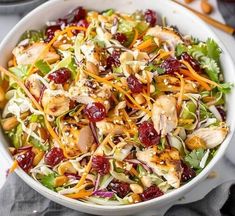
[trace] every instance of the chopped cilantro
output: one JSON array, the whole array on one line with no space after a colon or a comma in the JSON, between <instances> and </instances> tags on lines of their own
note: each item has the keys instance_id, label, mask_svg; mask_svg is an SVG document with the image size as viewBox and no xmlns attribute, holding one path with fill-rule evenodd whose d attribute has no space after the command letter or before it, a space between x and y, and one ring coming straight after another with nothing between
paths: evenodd
<instances>
[{"instance_id":1,"label":"chopped cilantro","mask_svg":"<svg viewBox=\"0 0 235 216\"><path fill-rule=\"evenodd\" d=\"M205 150L203 149L194 149L194 150L185 156L185 160L191 167L196 169L200 169L200 165L199 167L202 157L203 159L204 153L205 155Z\"/></svg>"}]
</instances>

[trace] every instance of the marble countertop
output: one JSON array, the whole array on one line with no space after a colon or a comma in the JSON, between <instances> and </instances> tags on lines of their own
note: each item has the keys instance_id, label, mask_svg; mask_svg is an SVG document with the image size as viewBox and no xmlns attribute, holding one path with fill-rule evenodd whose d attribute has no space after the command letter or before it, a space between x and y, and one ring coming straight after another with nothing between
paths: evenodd
<instances>
[{"instance_id":1,"label":"marble countertop","mask_svg":"<svg viewBox=\"0 0 235 216\"><path fill-rule=\"evenodd\" d=\"M187 202L195 201L205 196L211 189L224 182L235 178L235 157L232 152L235 152L235 144L234 146L235 136L231 142L226 154L215 167L213 171L213 178L208 178L198 186L194 188L192 192L188 193L185 197L186 197ZM0 41L15 24L20 20L20 16L16 15L0 15ZM231 54L235 53L235 41L233 37L217 29L213 29L227 48L230 53ZM6 171L10 166L0 155L0 188L4 183L6 179L5 175ZM218 10L214 10L216 11L211 15L218 20L223 21L222 17ZM199 8L199 1L195 1L192 5L195 9ZM210 0L213 4L216 9L216 0ZM234 61L235 63L235 55L232 55Z\"/></svg>"}]
</instances>

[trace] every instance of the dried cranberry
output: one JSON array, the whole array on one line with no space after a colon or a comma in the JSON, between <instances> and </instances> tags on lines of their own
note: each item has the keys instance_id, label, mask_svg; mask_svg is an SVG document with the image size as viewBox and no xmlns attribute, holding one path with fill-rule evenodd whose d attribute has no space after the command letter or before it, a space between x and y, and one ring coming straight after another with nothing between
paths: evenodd
<instances>
[{"instance_id":1,"label":"dried cranberry","mask_svg":"<svg viewBox=\"0 0 235 216\"><path fill-rule=\"evenodd\" d=\"M45 31L45 35L46 37L45 41L48 42L49 42L54 38L55 34L56 31L61 30L61 26L59 25L51 25L53 26L48 26Z\"/></svg>"},{"instance_id":2,"label":"dried cranberry","mask_svg":"<svg viewBox=\"0 0 235 216\"><path fill-rule=\"evenodd\" d=\"M17 159L18 164L25 172L29 172L29 171L32 167L33 166L33 162L35 155L35 153L30 149L28 150L23 153L21 153L16 156L16 161Z\"/></svg>"},{"instance_id":3,"label":"dried cranberry","mask_svg":"<svg viewBox=\"0 0 235 216\"><path fill-rule=\"evenodd\" d=\"M151 186L144 191L141 195L142 202L143 201L145 201L155 198L159 197L165 194L155 185L153 185Z\"/></svg>"},{"instance_id":4,"label":"dried cranberry","mask_svg":"<svg viewBox=\"0 0 235 216\"><path fill-rule=\"evenodd\" d=\"M183 169L183 172L181 178L183 182L186 182L191 179L195 177L196 176L196 172L190 167L183 162L181 162L181 165Z\"/></svg>"},{"instance_id":5,"label":"dried cranberry","mask_svg":"<svg viewBox=\"0 0 235 216\"><path fill-rule=\"evenodd\" d=\"M89 24L87 20L85 19L83 19L77 22L74 22L70 23L70 26L78 26L86 28L88 28ZM75 36L76 35L82 31L78 30L72 30L72 32Z\"/></svg>"},{"instance_id":6,"label":"dried cranberry","mask_svg":"<svg viewBox=\"0 0 235 216\"><path fill-rule=\"evenodd\" d=\"M125 34L121 33L115 33L117 34L113 34L115 35L113 36L115 40L119 41L122 45L123 44L127 41L127 38Z\"/></svg>"},{"instance_id":7,"label":"dried cranberry","mask_svg":"<svg viewBox=\"0 0 235 216\"><path fill-rule=\"evenodd\" d=\"M115 67L119 67L120 65L120 59L119 61L120 55L120 51L114 50L111 55L107 58L106 63L106 68L108 69L112 69L113 65Z\"/></svg>"},{"instance_id":8,"label":"dried cranberry","mask_svg":"<svg viewBox=\"0 0 235 216\"><path fill-rule=\"evenodd\" d=\"M154 128L154 125L152 123L145 121L139 126L138 130L139 134L139 138L141 142L142 143L146 146L151 146L159 143L160 139L160 136Z\"/></svg>"},{"instance_id":9,"label":"dried cranberry","mask_svg":"<svg viewBox=\"0 0 235 216\"><path fill-rule=\"evenodd\" d=\"M145 17L146 22L150 24L151 27L152 25L152 27L156 25L157 19L156 11L155 13L153 10L147 9L149 10L146 10L144 14L144 19Z\"/></svg>"},{"instance_id":10,"label":"dried cranberry","mask_svg":"<svg viewBox=\"0 0 235 216\"><path fill-rule=\"evenodd\" d=\"M105 175L109 173L110 168L110 164L108 159L102 156L95 156L92 160L92 166L93 170L97 171L100 175Z\"/></svg>"},{"instance_id":11,"label":"dried cranberry","mask_svg":"<svg viewBox=\"0 0 235 216\"><path fill-rule=\"evenodd\" d=\"M130 75L127 79L128 86L132 93L139 93L143 92L143 88L144 88L143 84L133 75Z\"/></svg>"},{"instance_id":12,"label":"dried cranberry","mask_svg":"<svg viewBox=\"0 0 235 216\"><path fill-rule=\"evenodd\" d=\"M73 21L79 21L85 18L87 13L85 9L83 7L79 7L77 8L73 11L73 15L74 15Z\"/></svg>"},{"instance_id":13,"label":"dried cranberry","mask_svg":"<svg viewBox=\"0 0 235 216\"><path fill-rule=\"evenodd\" d=\"M111 182L108 187L108 190L112 191L117 194L120 198L124 198L131 190L130 189L130 185L128 183L122 182Z\"/></svg>"},{"instance_id":14,"label":"dried cranberry","mask_svg":"<svg viewBox=\"0 0 235 216\"><path fill-rule=\"evenodd\" d=\"M199 62L187 53L185 52L184 51L181 55L181 57L184 61L188 62L191 66L196 72L200 72L201 70L201 68Z\"/></svg>"},{"instance_id":15,"label":"dried cranberry","mask_svg":"<svg viewBox=\"0 0 235 216\"><path fill-rule=\"evenodd\" d=\"M164 69L165 73L171 74L179 72L180 70L181 63L177 60L177 59L170 57L168 58L162 62L161 66L160 67Z\"/></svg>"},{"instance_id":16,"label":"dried cranberry","mask_svg":"<svg viewBox=\"0 0 235 216\"><path fill-rule=\"evenodd\" d=\"M85 113L90 121L93 122L97 122L103 120L106 116L106 109L104 105L102 103L98 102L93 102L95 103L88 104L85 109Z\"/></svg>"},{"instance_id":17,"label":"dried cranberry","mask_svg":"<svg viewBox=\"0 0 235 216\"><path fill-rule=\"evenodd\" d=\"M58 164L65 158L63 152L63 150L59 148L55 147L53 147L50 151L46 153L45 158L45 160L44 158L46 164L52 167L57 165Z\"/></svg>"},{"instance_id":18,"label":"dried cranberry","mask_svg":"<svg viewBox=\"0 0 235 216\"><path fill-rule=\"evenodd\" d=\"M49 80L54 81L54 83L59 84L63 84L65 83L70 79L71 75L71 71L69 69L62 67L64 68L61 68L49 74L48 77Z\"/></svg>"}]
</instances>

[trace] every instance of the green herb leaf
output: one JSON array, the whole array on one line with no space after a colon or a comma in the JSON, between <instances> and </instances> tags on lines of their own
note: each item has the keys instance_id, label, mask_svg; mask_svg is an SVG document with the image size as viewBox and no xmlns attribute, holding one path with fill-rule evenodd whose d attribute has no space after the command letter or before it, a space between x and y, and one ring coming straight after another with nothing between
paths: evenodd
<instances>
[{"instance_id":1,"label":"green herb leaf","mask_svg":"<svg viewBox=\"0 0 235 216\"><path fill-rule=\"evenodd\" d=\"M200 165L199 167L202 157L203 159L204 153L205 155L205 150L203 149L194 149L194 150L185 156L185 160L191 167L196 169L200 169Z\"/></svg>"},{"instance_id":2,"label":"green herb leaf","mask_svg":"<svg viewBox=\"0 0 235 216\"><path fill-rule=\"evenodd\" d=\"M212 58L213 59L217 62L218 62L220 57L221 51L220 47L218 45L213 39L209 38L206 42L207 48L207 53L208 57Z\"/></svg>"},{"instance_id":3,"label":"green herb leaf","mask_svg":"<svg viewBox=\"0 0 235 216\"><path fill-rule=\"evenodd\" d=\"M156 68L156 69L159 75L166 73L165 72L163 68L159 67Z\"/></svg>"},{"instance_id":4,"label":"green herb leaf","mask_svg":"<svg viewBox=\"0 0 235 216\"><path fill-rule=\"evenodd\" d=\"M46 176L43 176L41 180L41 183L48 188L52 190L54 190L55 186L55 182L56 174L54 173L52 173Z\"/></svg>"},{"instance_id":5,"label":"green herb leaf","mask_svg":"<svg viewBox=\"0 0 235 216\"><path fill-rule=\"evenodd\" d=\"M187 52L188 49L184 44L180 43L178 45L177 43L176 50L176 55L177 57L182 56L180 55L184 52Z\"/></svg>"},{"instance_id":6,"label":"green herb leaf","mask_svg":"<svg viewBox=\"0 0 235 216\"><path fill-rule=\"evenodd\" d=\"M218 86L218 90L223 93L226 94L230 93L232 88L234 87L234 84L232 83L223 83L222 85L221 83L219 88Z\"/></svg>"}]
</instances>

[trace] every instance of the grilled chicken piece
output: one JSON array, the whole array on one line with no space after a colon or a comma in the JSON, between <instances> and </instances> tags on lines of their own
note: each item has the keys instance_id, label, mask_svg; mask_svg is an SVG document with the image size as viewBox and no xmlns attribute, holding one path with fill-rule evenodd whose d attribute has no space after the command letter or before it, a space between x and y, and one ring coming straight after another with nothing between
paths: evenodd
<instances>
[{"instance_id":1,"label":"grilled chicken piece","mask_svg":"<svg viewBox=\"0 0 235 216\"><path fill-rule=\"evenodd\" d=\"M24 46L20 46L16 47L13 51L13 55L16 57L16 61L18 65L27 65L32 64L37 60L43 59L44 60L50 63L53 63L60 59L60 57L56 52L48 51L43 52L46 50L47 45L43 43L39 42L37 43L35 43L30 46L26 48L22 47Z\"/></svg>"},{"instance_id":2,"label":"grilled chicken piece","mask_svg":"<svg viewBox=\"0 0 235 216\"><path fill-rule=\"evenodd\" d=\"M160 176L164 177L171 186L175 188L179 188L180 186L180 182L182 173L182 169L181 164L179 153L177 150L173 149L169 150L165 150L161 153L157 155L153 155L155 154L154 149L150 148L142 151L139 151L136 153L137 159L141 161L151 168L155 174L156 173L159 177Z\"/></svg>"},{"instance_id":3,"label":"grilled chicken piece","mask_svg":"<svg viewBox=\"0 0 235 216\"><path fill-rule=\"evenodd\" d=\"M156 82L158 89L162 91L173 92L179 92L180 90L180 80L177 78L172 76L166 75L163 75L155 77ZM184 92L187 93L197 93L198 91L198 85L191 81L187 80L185 81Z\"/></svg>"},{"instance_id":4,"label":"grilled chicken piece","mask_svg":"<svg viewBox=\"0 0 235 216\"><path fill-rule=\"evenodd\" d=\"M197 137L201 139L205 144L207 149L210 149L215 147L219 145L223 142L226 137L228 133L228 128L218 127L213 127L209 128L201 128L193 132L192 134L188 135L187 140L191 140L193 137Z\"/></svg>"},{"instance_id":5,"label":"grilled chicken piece","mask_svg":"<svg viewBox=\"0 0 235 216\"><path fill-rule=\"evenodd\" d=\"M116 135L121 134L123 133L125 129L124 127L120 125L116 125L110 122L108 122L104 120L98 122L97 121L96 126L101 134L106 135L112 132L112 133Z\"/></svg>"},{"instance_id":6,"label":"grilled chicken piece","mask_svg":"<svg viewBox=\"0 0 235 216\"><path fill-rule=\"evenodd\" d=\"M25 84L29 90L32 95L38 100L42 95L44 87L43 83L39 80L37 76L38 76L37 74L33 74L29 76L26 81Z\"/></svg>"},{"instance_id":7,"label":"grilled chicken piece","mask_svg":"<svg viewBox=\"0 0 235 216\"><path fill-rule=\"evenodd\" d=\"M173 48L175 48L176 45L180 43L183 43L181 36L175 31L171 28L163 28L159 26L155 26L155 27L149 29L146 34L147 35L153 36L157 38L161 41L167 42Z\"/></svg>"},{"instance_id":8,"label":"grilled chicken piece","mask_svg":"<svg viewBox=\"0 0 235 216\"><path fill-rule=\"evenodd\" d=\"M67 112L69 109L70 103L70 99L65 96L61 94L54 94L54 92L52 90L46 89L43 94L42 101L42 105L46 114L54 116L58 116L62 114L63 113Z\"/></svg>"},{"instance_id":9,"label":"grilled chicken piece","mask_svg":"<svg viewBox=\"0 0 235 216\"><path fill-rule=\"evenodd\" d=\"M63 132L63 140L68 148L69 149L74 150L75 154L77 152L87 153L94 141L94 139L91 130L89 126L85 126L80 129L80 130L76 127L71 124L68 124L64 126L62 130Z\"/></svg>"},{"instance_id":10,"label":"grilled chicken piece","mask_svg":"<svg viewBox=\"0 0 235 216\"><path fill-rule=\"evenodd\" d=\"M176 100L175 98L171 96L170 96L163 95L159 96L153 105L152 112L152 120L154 124L154 127L157 132L163 136L170 132L177 127L178 122L176 106Z\"/></svg>"}]
</instances>

